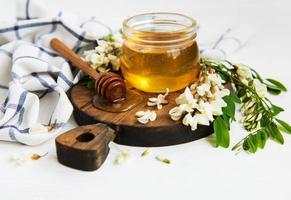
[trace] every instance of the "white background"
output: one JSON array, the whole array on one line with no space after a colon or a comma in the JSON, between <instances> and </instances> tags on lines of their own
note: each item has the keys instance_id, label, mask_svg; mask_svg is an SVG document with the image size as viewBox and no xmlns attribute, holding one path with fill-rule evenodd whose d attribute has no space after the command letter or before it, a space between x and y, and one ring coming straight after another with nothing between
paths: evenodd
<instances>
[{"instance_id":1,"label":"white background","mask_svg":"<svg viewBox=\"0 0 291 200\"><path fill-rule=\"evenodd\" d=\"M52 140L40 146L32 147L6 142L0 142L0 199L6 200L13 199L31 200L54 199L119 199L136 200L163 199L167 200L214 199L277 199L291 199L290 185L291 179L291 136L285 134L285 145L280 145L271 141L267 143L265 150L257 152L254 156L242 152L236 156L230 149L214 148L210 142L211 138L176 146L157 148L152 148L150 156L141 159L139 155L145 149L120 145L121 149L129 151L131 157L127 162L117 166L113 165L113 161L116 155L116 150L111 151L105 163L97 172L82 172L60 165L56 159L54 141ZM95 0L46 0L52 7L88 15L96 15L98 19L111 26L115 29L119 27L123 19L136 13L158 11L172 11L187 14L198 20L201 25L209 27L240 26L248 26L253 29L254 35L248 45L235 54L228 58L233 61L242 62L255 68L264 76L276 78L284 83L291 90L291 2L287 0L195 0L107 0L103 1ZM47 156L37 161L30 162L26 165L18 167L8 160L12 155L21 152L48 152ZM279 116L291 123L291 92L276 97L272 96L271 100L276 104L283 106L287 110ZM0 0L0 14L1 20L11 17L12 1ZM238 123L234 123L231 129L231 142L234 143L243 137L245 133ZM155 155L161 155L170 158L173 164L166 165L155 160ZM66 128L72 128L75 124L72 119Z\"/></svg>"}]
</instances>

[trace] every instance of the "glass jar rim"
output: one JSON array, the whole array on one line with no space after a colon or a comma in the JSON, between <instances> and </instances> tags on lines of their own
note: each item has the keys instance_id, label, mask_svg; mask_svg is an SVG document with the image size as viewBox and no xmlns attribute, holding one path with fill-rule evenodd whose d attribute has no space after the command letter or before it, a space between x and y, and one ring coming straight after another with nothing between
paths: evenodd
<instances>
[{"instance_id":1,"label":"glass jar rim","mask_svg":"<svg viewBox=\"0 0 291 200\"><path fill-rule=\"evenodd\" d=\"M196 20L192 19L192 18L182 14L177 13L165 12L153 12L151 13L147 13L136 15L124 20L122 29L123 33L123 37L126 41L136 45L145 45L157 48L159 46L172 46L183 45L191 41L195 40L196 36L196 32L198 28Z\"/></svg>"},{"instance_id":2,"label":"glass jar rim","mask_svg":"<svg viewBox=\"0 0 291 200\"><path fill-rule=\"evenodd\" d=\"M123 21L123 30L126 29L127 29L130 31L137 33L145 33L143 34L149 33L153 33L158 34L163 33L188 33L193 32L195 33L197 29L197 21L190 17L179 13L171 12L153 12L149 13L144 13L132 16L128 18ZM160 15L168 15L174 17L174 16L186 19L187 20L190 22L189 25L187 25L177 30L165 32L160 32L144 30L141 30L129 24L130 21L139 18L149 16L157 16ZM154 19L153 17L152 21ZM166 20L168 19L163 19Z\"/></svg>"}]
</instances>

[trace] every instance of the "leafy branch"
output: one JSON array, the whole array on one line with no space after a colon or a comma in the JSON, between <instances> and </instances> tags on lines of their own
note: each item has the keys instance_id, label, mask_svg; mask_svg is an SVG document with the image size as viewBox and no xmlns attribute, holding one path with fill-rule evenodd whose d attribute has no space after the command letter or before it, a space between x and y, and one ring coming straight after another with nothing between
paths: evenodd
<instances>
[{"instance_id":1,"label":"leafy branch","mask_svg":"<svg viewBox=\"0 0 291 200\"><path fill-rule=\"evenodd\" d=\"M231 150L240 150L242 149L249 152L254 153L259 149L263 149L268 139L272 139L281 144L284 144L284 139L280 130L280 126L287 133L291 134L291 126L286 122L277 118L277 114L285 110L277 105L272 104L270 100L260 93L264 88L262 84L264 85L269 93L277 95L282 92L286 92L287 88L281 83L273 79L263 79L255 70L245 66L235 65L228 61L222 60L224 61L215 60L207 58L202 58L201 63L202 67L212 67L226 82L231 83L234 87L234 89L229 96L223 97L228 106L223 109L223 114L215 119L214 124L214 130L216 137L216 146L220 146L225 148L229 147L230 139L229 133L230 127L230 123L235 120L236 103L241 105L241 111L243 115L242 123L243 123L244 128L250 133L235 145ZM246 74L239 74L239 70L244 69ZM249 76L247 75L250 70Z\"/></svg>"}]
</instances>

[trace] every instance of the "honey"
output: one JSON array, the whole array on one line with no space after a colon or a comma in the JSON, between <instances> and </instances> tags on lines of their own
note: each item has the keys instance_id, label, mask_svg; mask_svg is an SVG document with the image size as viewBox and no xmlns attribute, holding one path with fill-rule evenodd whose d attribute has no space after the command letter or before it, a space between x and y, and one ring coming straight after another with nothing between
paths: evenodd
<instances>
[{"instance_id":1,"label":"honey","mask_svg":"<svg viewBox=\"0 0 291 200\"><path fill-rule=\"evenodd\" d=\"M143 14L130 18L124 22L124 42L121 53L121 68L124 78L132 85L138 89L147 92L159 93L164 92L168 87L170 91L176 91L186 87L186 86L195 81L200 69L199 58L199 51L196 40L196 31L195 33L196 22L190 18L182 15L170 13L151 13L149 14Z\"/></svg>"}]
</instances>

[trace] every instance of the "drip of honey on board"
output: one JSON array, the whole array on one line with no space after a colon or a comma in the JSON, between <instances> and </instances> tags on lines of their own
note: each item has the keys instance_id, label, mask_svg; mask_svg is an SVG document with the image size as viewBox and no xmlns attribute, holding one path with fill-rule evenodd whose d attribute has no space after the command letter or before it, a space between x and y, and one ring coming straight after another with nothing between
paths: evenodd
<instances>
[{"instance_id":1,"label":"drip of honey on board","mask_svg":"<svg viewBox=\"0 0 291 200\"><path fill-rule=\"evenodd\" d=\"M181 32L176 33L174 32L141 32L143 33L134 34L129 37L126 37L122 48L121 59L121 68L123 75L128 82L136 88L145 92L160 93L164 92L167 87L171 92L179 90L184 88L196 80L197 77L200 70L199 55L199 50L195 39L196 34L189 37L187 33Z\"/></svg>"}]
</instances>

